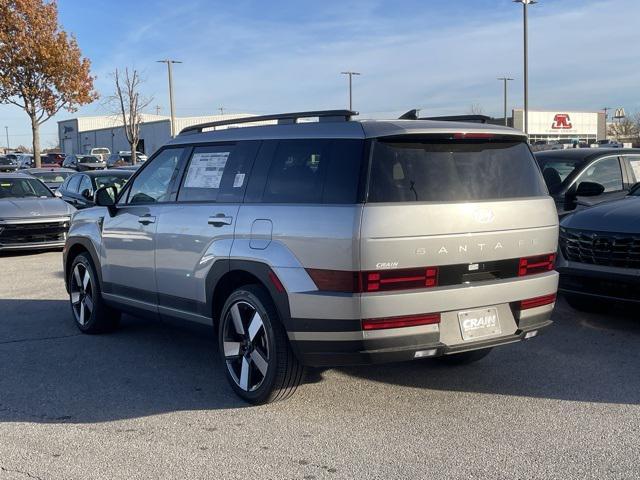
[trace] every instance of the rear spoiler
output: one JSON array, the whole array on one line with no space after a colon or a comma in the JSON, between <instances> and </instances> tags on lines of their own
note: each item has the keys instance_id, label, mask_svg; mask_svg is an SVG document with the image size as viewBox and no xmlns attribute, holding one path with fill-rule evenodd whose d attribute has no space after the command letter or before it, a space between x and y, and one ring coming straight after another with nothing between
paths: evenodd
<instances>
[{"instance_id":1,"label":"rear spoiler","mask_svg":"<svg viewBox=\"0 0 640 480\"><path fill-rule=\"evenodd\" d=\"M483 115L477 115L473 114L467 115L440 116L430 117L418 117L418 109L412 109L400 116L399 119L406 120L429 120L446 121L457 122L478 123L487 124L491 117Z\"/></svg>"}]
</instances>

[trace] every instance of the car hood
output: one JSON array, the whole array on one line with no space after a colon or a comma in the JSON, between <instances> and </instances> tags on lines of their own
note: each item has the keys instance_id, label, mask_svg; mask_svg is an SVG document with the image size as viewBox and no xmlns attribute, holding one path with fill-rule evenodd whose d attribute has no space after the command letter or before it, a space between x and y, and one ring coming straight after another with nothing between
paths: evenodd
<instances>
[{"instance_id":1,"label":"car hood","mask_svg":"<svg viewBox=\"0 0 640 480\"><path fill-rule=\"evenodd\" d=\"M566 228L607 232L630 233L640 233L640 196L629 196L618 200L602 203L590 208L579 211L564 218L561 222L561 226Z\"/></svg>"},{"instance_id":2,"label":"car hood","mask_svg":"<svg viewBox=\"0 0 640 480\"><path fill-rule=\"evenodd\" d=\"M75 209L59 198L13 198L9 199L0 199L0 219L5 219L51 217L70 216Z\"/></svg>"}]
</instances>

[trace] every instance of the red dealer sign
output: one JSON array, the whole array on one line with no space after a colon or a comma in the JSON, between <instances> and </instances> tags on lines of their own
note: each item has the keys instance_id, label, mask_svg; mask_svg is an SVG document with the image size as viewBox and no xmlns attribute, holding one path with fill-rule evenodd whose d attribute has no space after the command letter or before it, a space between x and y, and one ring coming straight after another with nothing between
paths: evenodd
<instances>
[{"instance_id":1,"label":"red dealer sign","mask_svg":"<svg viewBox=\"0 0 640 480\"><path fill-rule=\"evenodd\" d=\"M569 114L555 114L551 129L572 129L572 125Z\"/></svg>"}]
</instances>

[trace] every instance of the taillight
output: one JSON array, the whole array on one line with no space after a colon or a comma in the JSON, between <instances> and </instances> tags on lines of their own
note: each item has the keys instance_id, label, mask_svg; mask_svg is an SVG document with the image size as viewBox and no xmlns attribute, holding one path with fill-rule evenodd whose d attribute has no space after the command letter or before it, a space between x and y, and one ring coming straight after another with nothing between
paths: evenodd
<instances>
[{"instance_id":1,"label":"taillight","mask_svg":"<svg viewBox=\"0 0 640 480\"><path fill-rule=\"evenodd\" d=\"M430 314L426 314L406 316L390 317L370 319L362 319L362 330L376 330L426 325L440 323L440 313L432 313Z\"/></svg>"},{"instance_id":2,"label":"taillight","mask_svg":"<svg viewBox=\"0 0 640 480\"><path fill-rule=\"evenodd\" d=\"M361 291L366 292L384 291L433 287L437 285L438 268L434 267L428 267L424 268L392 270L388 270L368 272L361 272Z\"/></svg>"},{"instance_id":3,"label":"taillight","mask_svg":"<svg viewBox=\"0 0 640 480\"><path fill-rule=\"evenodd\" d=\"M423 268L401 269L359 272L313 269L306 270L320 291L347 292L351 293L372 292L411 289L435 287L438 283L438 267L421 267Z\"/></svg>"},{"instance_id":4,"label":"taillight","mask_svg":"<svg viewBox=\"0 0 640 480\"><path fill-rule=\"evenodd\" d=\"M456 139L490 139L495 138L496 134L485 133L473 132L465 133L459 132L461 133L454 133L453 138Z\"/></svg>"},{"instance_id":5,"label":"taillight","mask_svg":"<svg viewBox=\"0 0 640 480\"><path fill-rule=\"evenodd\" d=\"M519 260L518 271L518 276L523 276L550 271L554 269L556 254L548 254L530 257L522 258Z\"/></svg>"},{"instance_id":6,"label":"taillight","mask_svg":"<svg viewBox=\"0 0 640 480\"><path fill-rule=\"evenodd\" d=\"M524 310L546 305L553 304L556 300L556 293L547 295L523 300L519 302L519 309Z\"/></svg>"}]
</instances>

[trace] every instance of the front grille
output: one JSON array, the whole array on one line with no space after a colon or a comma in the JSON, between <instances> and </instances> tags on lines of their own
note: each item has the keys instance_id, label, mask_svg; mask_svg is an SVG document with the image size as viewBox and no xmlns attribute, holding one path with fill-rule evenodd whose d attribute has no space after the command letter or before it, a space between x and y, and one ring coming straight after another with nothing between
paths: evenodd
<instances>
[{"instance_id":1,"label":"front grille","mask_svg":"<svg viewBox=\"0 0 640 480\"><path fill-rule=\"evenodd\" d=\"M66 233L68 229L68 222L49 222L21 224L0 224L0 245L8 245L30 244L47 243L64 241Z\"/></svg>"},{"instance_id":2,"label":"front grille","mask_svg":"<svg viewBox=\"0 0 640 480\"><path fill-rule=\"evenodd\" d=\"M560 247L565 258L570 261L595 265L608 266L624 268L640 268L640 235L611 233L560 228Z\"/></svg>"}]
</instances>

